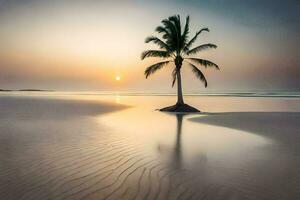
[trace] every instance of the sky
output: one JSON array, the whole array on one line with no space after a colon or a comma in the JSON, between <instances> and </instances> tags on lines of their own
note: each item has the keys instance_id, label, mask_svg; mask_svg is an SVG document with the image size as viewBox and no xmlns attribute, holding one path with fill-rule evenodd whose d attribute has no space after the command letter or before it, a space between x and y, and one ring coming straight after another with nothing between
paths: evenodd
<instances>
[{"instance_id":1,"label":"sky","mask_svg":"<svg viewBox=\"0 0 300 200\"><path fill-rule=\"evenodd\" d=\"M213 69L202 69L208 80L208 88L204 87L202 83L195 77L188 66L183 66L182 76L184 92L241 91L272 91L276 90L293 91L300 92L300 11L300 2L296 0L249 0L245 1L237 0L154 0L150 1L140 0L105 1L93 0L0 0L0 89L14 89L33 88L57 90L87 90L110 91L145 92L175 92L176 88L171 87L171 73L173 66L167 66L146 80L143 72L147 66L160 60L157 59L140 60L140 56L142 51L156 47L143 42L148 35L155 35L154 29L167 17L176 14L180 14L183 20L189 14L191 27L191 37L201 28L208 27L211 32L202 34L197 43L215 43L219 48L199 53L198 57L208 59L218 64L221 70L217 71ZM118 75L120 80L115 80Z\"/></svg>"}]
</instances>

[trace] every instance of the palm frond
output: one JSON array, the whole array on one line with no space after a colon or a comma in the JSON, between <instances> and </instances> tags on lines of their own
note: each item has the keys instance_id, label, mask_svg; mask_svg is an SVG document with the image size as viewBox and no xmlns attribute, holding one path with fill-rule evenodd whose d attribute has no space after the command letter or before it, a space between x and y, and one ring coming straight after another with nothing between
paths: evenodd
<instances>
[{"instance_id":1,"label":"palm frond","mask_svg":"<svg viewBox=\"0 0 300 200\"><path fill-rule=\"evenodd\" d=\"M179 15L176 15L169 17L168 20L173 23L176 30L175 35L176 33L176 49L178 54L180 53L181 47L181 24L180 17Z\"/></svg>"},{"instance_id":2,"label":"palm frond","mask_svg":"<svg viewBox=\"0 0 300 200\"><path fill-rule=\"evenodd\" d=\"M145 39L145 43L148 43L153 42L153 43L158 45L161 49L164 49L168 51L170 50L170 48L167 44L157 37L153 36L150 36Z\"/></svg>"},{"instance_id":3,"label":"palm frond","mask_svg":"<svg viewBox=\"0 0 300 200\"><path fill-rule=\"evenodd\" d=\"M160 69L164 66L166 65L171 61L163 61L165 62L160 62L152 65L146 68L145 72L144 73L146 77L147 80L148 76L154 73Z\"/></svg>"},{"instance_id":4,"label":"palm frond","mask_svg":"<svg viewBox=\"0 0 300 200\"><path fill-rule=\"evenodd\" d=\"M188 62L188 64L192 67L192 71L196 76L196 77L202 81L202 83L203 81L206 88L207 86L207 81L204 75L201 71L202 70L200 70L193 64Z\"/></svg>"},{"instance_id":5,"label":"palm frond","mask_svg":"<svg viewBox=\"0 0 300 200\"><path fill-rule=\"evenodd\" d=\"M167 44L170 45L171 49L174 50L178 49L178 45L177 45L179 41L178 32L178 31L175 24L171 21L168 19L166 19L162 21L162 23L167 31L168 30L169 34L170 32L171 37L167 39Z\"/></svg>"},{"instance_id":6,"label":"palm frond","mask_svg":"<svg viewBox=\"0 0 300 200\"><path fill-rule=\"evenodd\" d=\"M205 67L205 68L209 67L213 67L217 69L218 70L220 70L217 64L214 63L208 60L196 58L187 58L185 59L189 59L195 62L196 63L201 65Z\"/></svg>"},{"instance_id":7,"label":"palm frond","mask_svg":"<svg viewBox=\"0 0 300 200\"><path fill-rule=\"evenodd\" d=\"M212 48L216 48L218 47L214 44L213 44L207 43L209 44L204 44L196 47L192 49L187 51L186 54L189 55L198 53L198 52Z\"/></svg>"},{"instance_id":8,"label":"palm frond","mask_svg":"<svg viewBox=\"0 0 300 200\"><path fill-rule=\"evenodd\" d=\"M202 29L197 32L196 33L194 37L185 45L184 50L184 51L188 51L191 46L196 40L199 35L204 31L210 32L209 31L209 29L208 28L204 28Z\"/></svg>"},{"instance_id":9,"label":"palm frond","mask_svg":"<svg viewBox=\"0 0 300 200\"><path fill-rule=\"evenodd\" d=\"M174 87L177 77L177 72L178 72L177 68L174 68L173 72L172 70L172 87Z\"/></svg>"},{"instance_id":10,"label":"palm frond","mask_svg":"<svg viewBox=\"0 0 300 200\"><path fill-rule=\"evenodd\" d=\"M178 37L182 36L181 35L181 24L180 17L179 15L176 15L169 17L168 20L174 23L175 27L177 31Z\"/></svg>"},{"instance_id":11,"label":"palm frond","mask_svg":"<svg viewBox=\"0 0 300 200\"><path fill-rule=\"evenodd\" d=\"M149 50L142 52L141 57L142 61L143 60L148 57L155 57L166 58L170 57L170 53L166 51L156 50Z\"/></svg>"},{"instance_id":12,"label":"palm frond","mask_svg":"<svg viewBox=\"0 0 300 200\"><path fill-rule=\"evenodd\" d=\"M186 21L183 33L181 37L181 48L183 48L185 43L186 43L188 39L189 29L189 19L190 19L188 15L186 18Z\"/></svg>"},{"instance_id":13,"label":"palm frond","mask_svg":"<svg viewBox=\"0 0 300 200\"><path fill-rule=\"evenodd\" d=\"M173 22L169 20L170 18L170 17L167 19L165 19L161 21L161 22L167 30L171 33L175 33L177 31L176 27L174 23L171 23Z\"/></svg>"},{"instance_id":14,"label":"palm frond","mask_svg":"<svg viewBox=\"0 0 300 200\"><path fill-rule=\"evenodd\" d=\"M168 39L172 38L172 36L170 32L166 28L162 26L159 26L154 30L159 33L163 33L162 38L164 39Z\"/></svg>"}]
</instances>

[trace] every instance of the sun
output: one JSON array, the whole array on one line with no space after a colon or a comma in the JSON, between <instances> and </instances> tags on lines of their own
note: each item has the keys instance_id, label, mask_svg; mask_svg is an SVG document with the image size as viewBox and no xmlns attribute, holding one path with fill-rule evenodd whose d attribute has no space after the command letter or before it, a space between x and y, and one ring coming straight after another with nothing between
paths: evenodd
<instances>
[{"instance_id":1,"label":"sun","mask_svg":"<svg viewBox=\"0 0 300 200\"><path fill-rule=\"evenodd\" d=\"M115 79L116 81L120 81L121 77L120 76L116 76Z\"/></svg>"}]
</instances>

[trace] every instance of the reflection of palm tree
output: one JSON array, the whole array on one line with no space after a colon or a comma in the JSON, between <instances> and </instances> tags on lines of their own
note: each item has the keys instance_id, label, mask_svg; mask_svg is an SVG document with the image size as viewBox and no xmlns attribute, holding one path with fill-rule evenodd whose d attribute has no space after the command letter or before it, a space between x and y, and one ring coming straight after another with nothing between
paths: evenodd
<instances>
[{"instance_id":1,"label":"reflection of palm tree","mask_svg":"<svg viewBox=\"0 0 300 200\"><path fill-rule=\"evenodd\" d=\"M184 117L189 114L185 114L179 113L180 114L176 114L176 139L174 147L173 147L171 153L169 150L169 148L164 147L163 149L161 145L158 145L158 150L162 153L166 152L171 154L169 155L171 155L170 158L171 158L170 162L170 166L173 168L178 169L182 169L183 165L183 156L182 141L182 137L183 131L182 133L183 121ZM195 161L199 161L201 162L201 166L205 161L206 163L207 159L206 155L202 152L196 157L199 158Z\"/></svg>"},{"instance_id":2,"label":"reflection of palm tree","mask_svg":"<svg viewBox=\"0 0 300 200\"><path fill-rule=\"evenodd\" d=\"M173 161L173 163L176 169L181 168L182 166L182 148L181 144L182 128L182 122L184 115L185 114L176 114L177 123L176 136L175 151Z\"/></svg>"},{"instance_id":3,"label":"reflection of palm tree","mask_svg":"<svg viewBox=\"0 0 300 200\"><path fill-rule=\"evenodd\" d=\"M177 126L176 131L176 139L174 148L171 153L171 166L175 168L176 169L180 169L182 166L182 147L181 143L182 129L182 123L184 115L185 114L176 114ZM159 146L158 150L162 152L162 149L160 145Z\"/></svg>"},{"instance_id":4,"label":"reflection of palm tree","mask_svg":"<svg viewBox=\"0 0 300 200\"><path fill-rule=\"evenodd\" d=\"M198 31L192 39L188 41L189 29L189 16L187 16L185 25L183 29L182 28L179 14L168 18L162 21L163 26L158 26L156 29L157 32L162 34L162 41L160 38L153 36L147 37L145 41L147 43L152 42L159 46L160 50L148 50L143 52L141 58L144 59L148 57L157 57L167 59L161 62L154 64L150 66L145 70L145 75L147 79L149 75L154 73L165 66L171 63L175 64L172 74L173 78L172 87L173 87L177 79L177 102L173 109L164 109L167 111L181 111L179 107L185 106L182 93L181 78L181 68L184 61L191 67L192 71L200 80L204 82L205 87L207 87L207 81L203 73L198 69L196 65L201 65L205 67L213 67L219 69L218 65L208 60L192 57L189 56L196 54L201 51L212 48L216 48L217 46L213 44L209 43L200 45L194 48L191 47L197 39L200 34L205 31L208 32L209 30L208 28L204 28Z\"/></svg>"}]
</instances>

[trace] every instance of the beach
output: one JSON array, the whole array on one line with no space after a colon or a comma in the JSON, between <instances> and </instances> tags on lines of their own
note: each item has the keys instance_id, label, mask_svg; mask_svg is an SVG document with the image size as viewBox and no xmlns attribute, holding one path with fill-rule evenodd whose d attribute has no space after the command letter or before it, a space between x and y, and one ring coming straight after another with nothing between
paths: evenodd
<instances>
[{"instance_id":1,"label":"beach","mask_svg":"<svg viewBox=\"0 0 300 200\"><path fill-rule=\"evenodd\" d=\"M238 200L242 199L255 200L291 200L300 198L300 98L272 97L206 96L186 96L185 101L204 112L199 114L169 114L155 110L176 102L176 96L140 96L83 94L28 93L0 93L0 200L34 200L49 199L53 200L148 199L175 199Z\"/></svg>"}]
</instances>

